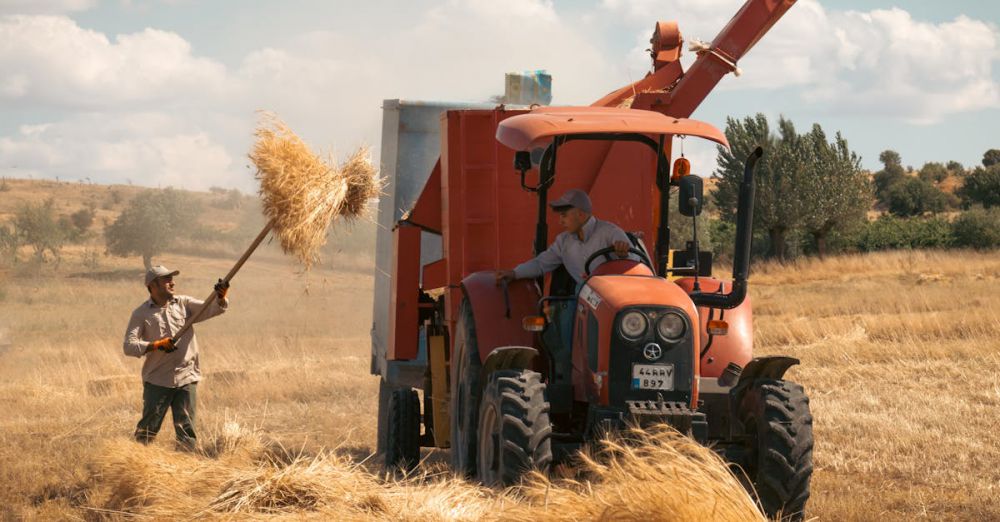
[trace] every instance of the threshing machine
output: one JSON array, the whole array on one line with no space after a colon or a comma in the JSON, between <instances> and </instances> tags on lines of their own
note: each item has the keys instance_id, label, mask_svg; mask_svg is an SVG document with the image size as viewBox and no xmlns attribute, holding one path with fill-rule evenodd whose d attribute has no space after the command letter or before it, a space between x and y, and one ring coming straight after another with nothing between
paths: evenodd
<instances>
[{"instance_id":1,"label":"threshing machine","mask_svg":"<svg viewBox=\"0 0 1000 522\"><path fill-rule=\"evenodd\" d=\"M788 357L752 357L752 310L747 288L754 190L753 165L763 152L759 148L747 157L740 198L732 280L712 278L711 254L699 250L696 231L685 250L669 250L671 192L682 215L692 219L702 211L702 181L684 159L670 164L674 137L695 137L728 146L724 134L710 124L687 118L717 83L792 4L793 0L749 0L685 73L679 61L683 41L675 22L658 22L651 41L654 71L642 80L611 93L588 107L461 107L388 101L384 104L383 171L390 184L380 205L372 372L380 376L378 448L389 466L411 466L419 460L420 447L450 448L455 471L494 485L512 484L528 469L546 469L605 432L630 424L666 423L717 449L727 460L741 467L767 514L801 518L809 491L812 446L811 415L803 388L782 378L796 360ZM551 197L573 187L589 193L596 217L618 224L632 238L632 259L613 258L608 248L587 260L584 282L578 287L562 269L545 278L498 285L494 271L511 267L545 249L559 231L546 206ZM571 332L560 331L562 314L571 314Z\"/></svg>"}]
</instances>

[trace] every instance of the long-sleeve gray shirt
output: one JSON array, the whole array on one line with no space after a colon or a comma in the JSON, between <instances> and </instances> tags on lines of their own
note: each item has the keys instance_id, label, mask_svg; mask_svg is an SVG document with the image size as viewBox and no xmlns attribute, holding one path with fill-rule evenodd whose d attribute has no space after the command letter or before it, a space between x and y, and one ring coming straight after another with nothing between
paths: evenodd
<instances>
[{"instance_id":1,"label":"long-sleeve gray shirt","mask_svg":"<svg viewBox=\"0 0 1000 522\"><path fill-rule=\"evenodd\" d=\"M534 258L515 267L514 272L517 279L538 277L563 265L578 284L583 281L586 261L593 253L603 248L610 247L617 241L630 242L624 231L615 224L597 219L591 216L582 228L584 240L580 240L577 234L566 231L559 234L547 249ZM603 258L592 263L592 270L604 262Z\"/></svg>"},{"instance_id":2,"label":"long-sleeve gray shirt","mask_svg":"<svg viewBox=\"0 0 1000 522\"><path fill-rule=\"evenodd\" d=\"M145 358L142 370L143 381L162 387L180 387L200 380L199 353L197 341L193 327L176 342L177 349L169 354L159 350L149 351L150 342L166 337L173 337L183 326L187 318L197 313L204 305L203 301L187 296L175 296L163 308L149 299L133 311L125 335L123 346L125 355ZM198 322L224 313L228 307L228 300L215 300Z\"/></svg>"}]
</instances>

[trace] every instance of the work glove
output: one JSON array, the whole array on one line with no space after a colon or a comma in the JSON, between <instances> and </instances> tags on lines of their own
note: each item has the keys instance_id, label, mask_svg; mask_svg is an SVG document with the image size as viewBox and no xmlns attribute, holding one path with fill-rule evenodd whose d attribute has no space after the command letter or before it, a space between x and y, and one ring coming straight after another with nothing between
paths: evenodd
<instances>
[{"instance_id":1,"label":"work glove","mask_svg":"<svg viewBox=\"0 0 1000 522\"><path fill-rule=\"evenodd\" d=\"M166 353L170 353L176 350L177 348L173 340L169 337L165 337L152 342L151 341L148 351L162 350Z\"/></svg>"},{"instance_id":2,"label":"work glove","mask_svg":"<svg viewBox=\"0 0 1000 522\"><path fill-rule=\"evenodd\" d=\"M214 286L215 291L219 300L222 300L226 298L230 284L222 279L220 278Z\"/></svg>"}]
</instances>

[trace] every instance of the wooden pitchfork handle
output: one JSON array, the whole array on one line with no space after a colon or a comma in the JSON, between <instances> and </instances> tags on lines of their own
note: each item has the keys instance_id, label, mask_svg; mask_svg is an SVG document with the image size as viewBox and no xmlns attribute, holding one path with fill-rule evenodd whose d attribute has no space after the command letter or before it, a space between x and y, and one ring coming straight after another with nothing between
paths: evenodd
<instances>
[{"instance_id":1,"label":"wooden pitchfork handle","mask_svg":"<svg viewBox=\"0 0 1000 522\"><path fill-rule=\"evenodd\" d=\"M270 221L262 230L223 279L224 283L228 284L235 275L241 268L255 250L273 228L274 222ZM217 293L214 291L205 299L202 307L193 317L189 318L175 336L171 337L174 344L188 331L195 322L197 322L210 306L217 298Z\"/></svg>"}]
</instances>

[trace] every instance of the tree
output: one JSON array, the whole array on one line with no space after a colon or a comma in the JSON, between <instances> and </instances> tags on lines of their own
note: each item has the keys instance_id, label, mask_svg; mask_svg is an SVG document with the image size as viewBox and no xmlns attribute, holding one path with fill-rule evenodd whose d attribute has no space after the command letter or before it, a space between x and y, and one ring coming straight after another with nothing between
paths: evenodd
<instances>
[{"instance_id":1,"label":"tree","mask_svg":"<svg viewBox=\"0 0 1000 522\"><path fill-rule=\"evenodd\" d=\"M1000 149L988 149L984 154L982 161L983 166L987 168L995 165L1000 164Z\"/></svg>"},{"instance_id":2,"label":"tree","mask_svg":"<svg viewBox=\"0 0 1000 522\"><path fill-rule=\"evenodd\" d=\"M960 176L964 174L965 170L963 165L956 161L952 160L947 163L946 168L951 174Z\"/></svg>"},{"instance_id":3,"label":"tree","mask_svg":"<svg viewBox=\"0 0 1000 522\"><path fill-rule=\"evenodd\" d=\"M22 205L15 214L14 224L20 244L29 245L33 248L37 259L41 262L45 262L45 252L48 251L58 260L60 256L60 249L67 239L64 231L59 224L55 215L54 200L50 198L44 202L37 205L27 204Z\"/></svg>"},{"instance_id":4,"label":"tree","mask_svg":"<svg viewBox=\"0 0 1000 522\"><path fill-rule=\"evenodd\" d=\"M892 150L886 150L879 154L879 159L884 165L883 170L879 171L874 174L875 190L876 195L879 201L885 203L885 198L889 188L897 182L905 179L905 171L902 165L900 155L896 152Z\"/></svg>"},{"instance_id":5,"label":"tree","mask_svg":"<svg viewBox=\"0 0 1000 522\"><path fill-rule=\"evenodd\" d=\"M926 162L921 168L919 172L919 177L926 181L934 183L939 183L943 181L948 177L949 173L948 169L940 163L936 162Z\"/></svg>"},{"instance_id":6,"label":"tree","mask_svg":"<svg viewBox=\"0 0 1000 522\"><path fill-rule=\"evenodd\" d=\"M169 188L164 190L150 190L142 192L133 199L118 217L105 231L106 244L109 253L120 256L142 255L144 265L148 270L152 265L152 257L158 255L171 247L179 235L189 230L196 221L195 217L199 210L195 203L186 199L184 194Z\"/></svg>"},{"instance_id":7,"label":"tree","mask_svg":"<svg viewBox=\"0 0 1000 522\"><path fill-rule=\"evenodd\" d=\"M930 182L916 177L909 177L894 184L889 187L884 200L888 204L890 213L902 217L922 215L929 212L936 213L944 211L948 203L947 196Z\"/></svg>"},{"instance_id":8,"label":"tree","mask_svg":"<svg viewBox=\"0 0 1000 522\"><path fill-rule=\"evenodd\" d=\"M1000 207L1000 164L993 164L986 168L978 167L968 174L963 185L959 191L963 204L967 208L974 204L979 204L986 208Z\"/></svg>"},{"instance_id":9,"label":"tree","mask_svg":"<svg viewBox=\"0 0 1000 522\"><path fill-rule=\"evenodd\" d=\"M872 201L872 184L861 169L859 156L850 150L846 141L838 131L832 143L827 141L826 136L820 125L814 124L812 131L803 137L802 147L807 155L806 172L802 182L803 199L809 203L805 209L803 228L813 237L820 258L827 253L827 239L834 230L842 230L864 222Z\"/></svg>"},{"instance_id":10,"label":"tree","mask_svg":"<svg viewBox=\"0 0 1000 522\"><path fill-rule=\"evenodd\" d=\"M759 113L741 120L727 118L726 135L731 149L718 148L718 170L714 173L719 179L713 198L722 219L733 224L736 220L739 186L743 176L743 165L748 155L758 146L764 147L765 153L758 163L755 172L756 198L754 212L754 228L766 230L769 240L769 256L782 260L786 253L786 238L789 231L801 221L804 204L796 195L799 180L804 170L801 159L795 153L794 141L796 137L792 123L783 118L779 120L780 135L772 134L766 116Z\"/></svg>"},{"instance_id":11,"label":"tree","mask_svg":"<svg viewBox=\"0 0 1000 522\"><path fill-rule=\"evenodd\" d=\"M782 259L786 256L788 236L795 233L807 232L814 238L821 253L826 253L826 238L832 231L862 219L871 202L871 185L860 169L860 160L848 147L839 132L831 144L819 124L814 126L810 132L802 135L797 133L791 121L779 117L777 133L771 134L765 115L760 114L741 120L727 119L726 135L731 147L731 152L719 147L719 169L715 174L720 179L713 196L722 220L735 224L739 182L742 178L744 158L758 145L764 146L765 154L758 164L755 178L757 187L753 227L767 232L769 256ZM894 162L900 162L897 154Z\"/></svg>"}]
</instances>

